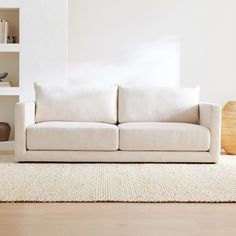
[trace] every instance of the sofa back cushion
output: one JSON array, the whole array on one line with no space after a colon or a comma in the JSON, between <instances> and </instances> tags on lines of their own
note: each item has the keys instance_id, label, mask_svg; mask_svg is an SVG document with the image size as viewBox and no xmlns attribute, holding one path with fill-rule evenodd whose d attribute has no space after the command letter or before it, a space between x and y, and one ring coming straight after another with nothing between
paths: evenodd
<instances>
[{"instance_id":1,"label":"sofa back cushion","mask_svg":"<svg viewBox=\"0 0 236 236\"><path fill-rule=\"evenodd\" d=\"M134 122L182 122L198 124L199 120L198 108L199 100L199 87L193 88L177 88L145 87L129 87L119 86L119 102L118 117L119 123Z\"/></svg>"},{"instance_id":2,"label":"sofa back cushion","mask_svg":"<svg viewBox=\"0 0 236 236\"><path fill-rule=\"evenodd\" d=\"M80 86L64 86L66 87L58 86L47 86L43 85L35 84L36 110L36 122L55 121L65 121L88 122L101 122L114 124L117 123L117 86L98 87Z\"/></svg>"}]
</instances>

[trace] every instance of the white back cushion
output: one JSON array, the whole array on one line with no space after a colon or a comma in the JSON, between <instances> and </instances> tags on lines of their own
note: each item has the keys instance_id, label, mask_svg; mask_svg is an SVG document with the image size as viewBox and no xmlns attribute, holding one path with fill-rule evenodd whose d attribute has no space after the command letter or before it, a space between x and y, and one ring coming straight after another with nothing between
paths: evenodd
<instances>
[{"instance_id":1,"label":"white back cushion","mask_svg":"<svg viewBox=\"0 0 236 236\"><path fill-rule=\"evenodd\" d=\"M94 87L65 86L66 87L58 86L46 86L35 84L36 108L36 122L55 121L66 121L89 122L101 122L114 124L117 123L117 86L98 87Z\"/></svg>"},{"instance_id":2,"label":"white back cushion","mask_svg":"<svg viewBox=\"0 0 236 236\"><path fill-rule=\"evenodd\" d=\"M198 111L199 97L199 87L195 88L175 88L145 87L127 87L119 86L119 102L118 117L119 123L134 122L175 122L198 123L199 119Z\"/></svg>"}]
</instances>

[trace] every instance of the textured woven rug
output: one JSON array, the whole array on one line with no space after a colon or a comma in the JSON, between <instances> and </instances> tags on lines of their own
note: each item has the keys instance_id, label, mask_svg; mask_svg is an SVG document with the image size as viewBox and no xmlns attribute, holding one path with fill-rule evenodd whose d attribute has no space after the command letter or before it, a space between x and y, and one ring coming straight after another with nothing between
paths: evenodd
<instances>
[{"instance_id":1,"label":"textured woven rug","mask_svg":"<svg viewBox=\"0 0 236 236\"><path fill-rule=\"evenodd\" d=\"M24 164L14 163L14 159L12 155L0 155L0 201L3 202L236 202L236 157L221 157L219 164L53 164L49 163L43 164Z\"/></svg>"}]
</instances>

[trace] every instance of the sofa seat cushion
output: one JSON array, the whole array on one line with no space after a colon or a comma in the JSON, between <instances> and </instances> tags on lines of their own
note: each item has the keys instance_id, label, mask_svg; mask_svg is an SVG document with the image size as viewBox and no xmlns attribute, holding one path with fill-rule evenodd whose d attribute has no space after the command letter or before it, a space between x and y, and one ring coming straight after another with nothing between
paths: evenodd
<instances>
[{"instance_id":1,"label":"sofa seat cushion","mask_svg":"<svg viewBox=\"0 0 236 236\"><path fill-rule=\"evenodd\" d=\"M208 128L199 125L183 123L156 122L148 122L150 123L142 122L137 123L125 123L119 125L120 139L120 150L125 150L134 151L138 150L157 151L157 150L164 151L205 151L209 150L210 146L210 132Z\"/></svg>"},{"instance_id":2,"label":"sofa seat cushion","mask_svg":"<svg viewBox=\"0 0 236 236\"><path fill-rule=\"evenodd\" d=\"M44 122L29 126L27 129L27 149L30 150L78 150L101 151L99 150L109 151L118 150L118 126L104 123L88 122Z\"/></svg>"}]
</instances>

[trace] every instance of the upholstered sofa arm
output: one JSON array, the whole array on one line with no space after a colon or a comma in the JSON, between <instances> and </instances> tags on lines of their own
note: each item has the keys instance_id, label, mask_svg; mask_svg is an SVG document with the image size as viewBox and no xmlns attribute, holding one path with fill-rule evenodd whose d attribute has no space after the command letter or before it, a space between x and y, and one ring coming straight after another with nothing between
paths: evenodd
<instances>
[{"instance_id":1,"label":"upholstered sofa arm","mask_svg":"<svg viewBox=\"0 0 236 236\"><path fill-rule=\"evenodd\" d=\"M29 102L27 103L17 103L15 109L15 149L16 159L20 159L20 156L24 154L25 151L26 153L26 130L27 126L28 126L35 123L35 102Z\"/></svg>"},{"instance_id":2,"label":"upholstered sofa arm","mask_svg":"<svg viewBox=\"0 0 236 236\"><path fill-rule=\"evenodd\" d=\"M215 159L216 163L218 160L220 155L221 145L221 106L219 105L207 103L200 103L199 107L200 119L200 125L202 125L210 129L211 135L211 140L210 153Z\"/></svg>"}]
</instances>

